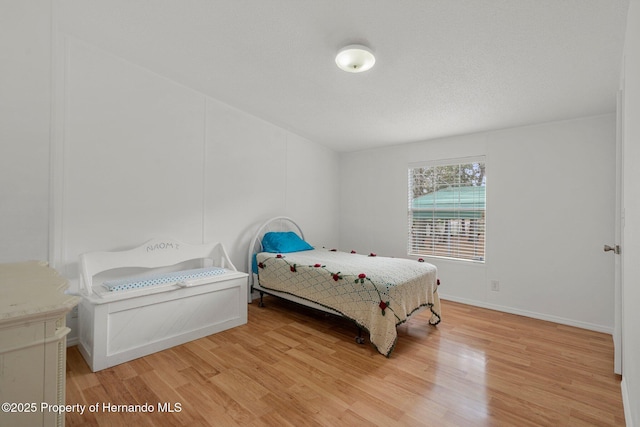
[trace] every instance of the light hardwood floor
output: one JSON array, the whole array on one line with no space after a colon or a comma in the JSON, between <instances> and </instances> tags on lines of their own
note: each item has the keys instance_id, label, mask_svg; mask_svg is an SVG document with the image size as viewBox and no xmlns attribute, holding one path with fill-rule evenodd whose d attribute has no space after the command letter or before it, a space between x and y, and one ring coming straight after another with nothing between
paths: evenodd
<instances>
[{"instance_id":1,"label":"light hardwood floor","mask_svg":"<svg viewBox=\"0 0 640 427\"><path fill-rule=\"evenodd\" d=\"M443 301L443 321L436 327L428 325L428 312L420 313L398 328L399 340L390 358L380 355L369 344L359 345L354 342L355 328L349 321L326 315L273 298L265 297L266 307L249 304L249 324L92 374L76 347L69 348L67 354L67 404L98 405L98 411L66 414L66 426L162 426L166 425L207 426L589 426L625 426L619 379L613 372L612 336L450 302ZM123 407L109 413L103 405L151 404L155 412L125 412ZM180 412L160 412L158 405L165 409L169 407Z\"/></svg>"}]
</instances>

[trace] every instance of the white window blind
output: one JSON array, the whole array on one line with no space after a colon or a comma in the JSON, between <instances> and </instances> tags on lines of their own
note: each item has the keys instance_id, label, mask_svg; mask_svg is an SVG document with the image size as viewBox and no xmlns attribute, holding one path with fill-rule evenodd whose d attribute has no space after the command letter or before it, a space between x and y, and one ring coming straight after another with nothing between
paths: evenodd
<instances>
[{"instance_id":1,"label":"white window blind","mask_svg":"<svg viewBox=\"0 0 640 427\"><path fill-rule=\"evenodd\" d=\"M408 254L415 256L431 256L484 262L485 256L486 177L485 162L484 157L457 159L433 163L410 165L408 171Z\"/></svg>"}]
</instances>

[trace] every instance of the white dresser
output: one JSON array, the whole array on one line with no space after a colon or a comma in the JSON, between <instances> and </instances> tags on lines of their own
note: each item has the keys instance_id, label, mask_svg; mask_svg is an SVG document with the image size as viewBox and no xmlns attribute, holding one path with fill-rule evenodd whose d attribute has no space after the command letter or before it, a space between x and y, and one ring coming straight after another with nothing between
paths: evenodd
<instances>
[{"instance_id":1,"label":"white dresser","mask_svg":"<svg viewBox=\"0 0 640 427\"><path fill-rule=\"evenodd\" d=\"M56 405L65 405L66 336L70 330L65 325L66 314L80 301L79 297L63 294L68 282L44 262L30 261L20 263L0 264L0 405L0 426L64 426L64 414L56 410Z\"/></svg>"}]
</instances>

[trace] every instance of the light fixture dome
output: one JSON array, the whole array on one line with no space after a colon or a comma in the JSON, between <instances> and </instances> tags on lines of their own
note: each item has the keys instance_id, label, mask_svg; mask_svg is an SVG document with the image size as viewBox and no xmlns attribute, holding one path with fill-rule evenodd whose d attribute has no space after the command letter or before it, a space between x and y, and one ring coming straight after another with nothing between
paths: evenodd
<instances>
[{"instance_id":1,"label":"light fixture dome","mask_svg":"<svg viewBox=\"0 0 640 427\"><path fill-rule=\"evenodd\" d=\"M368 47L362 45L354 44L355 45L350 45L343 48L339 51L335 59L337 66L342 70L353 73L357 73L366 71L373 67L375 63L375 57L372 52Z\"/></svg>"}]
</instances>

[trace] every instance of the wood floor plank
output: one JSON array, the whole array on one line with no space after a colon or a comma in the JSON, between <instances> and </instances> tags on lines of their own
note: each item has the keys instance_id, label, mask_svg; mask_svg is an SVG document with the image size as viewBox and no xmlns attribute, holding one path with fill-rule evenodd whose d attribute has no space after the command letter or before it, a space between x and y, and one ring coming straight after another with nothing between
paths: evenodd
<instances>
[{"instance_id":1,"label":"wood floor plank","mask_svg":"<svg viewBox=\"0 0 640 427\"><path fill-rule=\"evenodd\" d=\"M191 414L196 413L207 421L207 425L212 426L218 425L223 426L236 426L245 425L252 421L254 418L251 414L227 396L219 392L215 386L211 385L202 386L195 384L188 384L180 387L176 390L182 397L183 411Z\"/></svg>"},{"instance_id":2,"label":"wood floor plank","mask_svg":"<svg viewBox=\"0 0 640 427\"><path fill-rule=\"evenodd\" d=\"M620 389L620 377L613 373L613 343L609 335L442 300L443 320L437 327L429 325L429 311L416 314L398 329L398 341L390 358L383 357L369 344L359 345L354 342L356 330L352 322L267 296L265 308L250 303L248 324L95 373L91 372L75 346L67 349L67 403L86 405L108 403L155 405L154 413L106 411L65 414L68 426L165 426L441 426L624 426L624 414Z\"/></svg>"}]
</instances>

